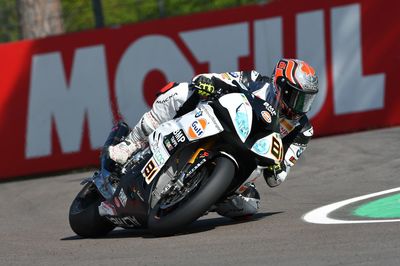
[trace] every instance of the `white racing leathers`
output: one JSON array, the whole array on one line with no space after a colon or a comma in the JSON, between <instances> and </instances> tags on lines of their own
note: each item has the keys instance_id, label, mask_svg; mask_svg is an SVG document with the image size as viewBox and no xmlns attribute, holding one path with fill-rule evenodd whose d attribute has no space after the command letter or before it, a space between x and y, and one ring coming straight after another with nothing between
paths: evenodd
<instances>
[{"instance_id":1,"label":"white racing leathers","mask_svg":"<svg viewBox=\"0 0 400 266\"><path fill-rule=\"evenodd\" d=\"M138 123L127 137L128 143L138 143L137 148L143 147L148 135L158 127L162 123L171 120L176 116L185 113L194 109L200 99L197 93L192 90L188 83L171 83L164 87L155 101L150 111L144 114ZM283 117L280 118L280 132L285 152L283 171L275 177L278 185L285 180L291 168L299 158L306 148L308 142L313 134L313 129L306 116L304 116L297 120L289 120ZM220 214L229 217L238 217L251 215L257 213L260 199L257 191L252 183L258 176L256 175L262 175L262 169L258 169L247 179L249 183L244 185L238 191L238 195L231 197L216 205L216 211ZM220 87L226 86L226 88L233 87L232 81L238 80L247 86L252 82L257 81L265 82L266 86L257 91L251 91L256 96L265 100L266 91L272 87L269 77L261 76L257 71L244 71L240 72L232 72L219 74L215 73L202 74L202 75L213 79L216 89ZM192 79L194 80L200 76L197 76Z\"/></svg>"}]
</instances>

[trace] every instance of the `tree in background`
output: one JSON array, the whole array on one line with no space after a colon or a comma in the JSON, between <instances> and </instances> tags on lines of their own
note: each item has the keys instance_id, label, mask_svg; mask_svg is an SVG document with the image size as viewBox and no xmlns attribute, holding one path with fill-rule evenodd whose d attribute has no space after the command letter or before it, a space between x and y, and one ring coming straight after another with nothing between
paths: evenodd
<instances>
[{"instance_id":1,"label":"tree in background","mask_svg":"<svg viewBox=\"0 0 400 266\"><path fill-rule=\"evenodd\" d=\"M17 10L19 17L21 37L25 39L28 38L38 38L56 34L60 34L64 32L63 22L62 17L60 0L16 0L16 4Z\"/></svg>"},{"instance_id":2,"label":"tree in background","mask_svg":"<svg viewBox=\"0 0 400 266\"><path fill-rule=\"evenodd\" d=\"M214 0L210 1L198 0L0 0L0 42L12 41L20 39L31 38L37 38L67 32L73 32L85 30L103 26L114 26L138 22L148 20L175 16L186 15L193 13L232 7L249 4L264 4L274 0Z\"/></svg>"},{"instance_id":3,"label":"tree in background","mask_svg":"<svg viewBox=\"0 0 400 266\"><path fill-rule=\"evenodd\" d=\"M19 39L19 35L18 20L17 12L15 6L15 1L5 0L0 0L0 42L4 42L12 40L15 40Z\"/></svg>"}]
</instances>

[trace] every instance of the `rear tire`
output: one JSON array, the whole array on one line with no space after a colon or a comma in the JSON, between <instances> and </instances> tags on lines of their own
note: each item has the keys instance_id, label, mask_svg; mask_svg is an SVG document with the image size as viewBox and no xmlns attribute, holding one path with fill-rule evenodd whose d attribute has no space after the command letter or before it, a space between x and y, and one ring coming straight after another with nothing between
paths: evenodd
<instances>
[{"instance_id":1,"label":"rear tire","mask_svg":"<svg viewBox=\"0 0 400 266\"><path fill-rule=\"evenodd\" d=\"M69 212L69 222L72 230L78 235L82 237L89 238L94 238L104 236L116 227L104 217L100 216L98 211L98 207L104 199L99 194L96 190L90 187L94 185L88 182L78 194L71 204Z\"/></svg>"},{"instance_id":2,"label":"rear tire","mask_svg":"<svg viewBox=\"0 0 400 266\"><path fill-rule=\"evenodd\" d=\"M159 204L156 205L150 212L148 222L148 227L152 232L153 234L162 236L165 235L170 235L175 233L179 230L201 217L225 192L231 183L235 173L235 165L229 158L221 157L215 160L216 165L211 174L203 180L199 189L192 196L170 213L165 216L159 217L157 216Z\"/></svg>"}]
</instances>

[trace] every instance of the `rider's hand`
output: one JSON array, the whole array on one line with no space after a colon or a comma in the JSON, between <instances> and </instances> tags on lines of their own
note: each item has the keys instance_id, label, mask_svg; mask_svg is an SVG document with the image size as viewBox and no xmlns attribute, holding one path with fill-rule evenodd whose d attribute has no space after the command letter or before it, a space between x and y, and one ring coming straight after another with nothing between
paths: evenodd
<instances>
[{"instance_id":1,"label":"rider's hand","mask_svg":"<svg viewBox=\"0 0 400 266\"><path fill-rule=\"evenodd\" d=\"M284 177L282 181L282 178L280 174L284 171L284 164L282 161L282 163L271 165L264 169L264 173L263 174L265 180L269 187L275 187L281 184L284 180Z\"/></svg>"},{"instance_id":2,"label":"rider's hand","mask_svg":"<svg viewBox=\"0 0 400 266\"><path fill-rule=\"evenodd\" d=\"M204 76L200 76L194 80L193 83L197 89L197 93L201 96L206 97L208 97L214 94L215 92L215 87L213 82L211 79Z\"/></svg>"}]
</instances>

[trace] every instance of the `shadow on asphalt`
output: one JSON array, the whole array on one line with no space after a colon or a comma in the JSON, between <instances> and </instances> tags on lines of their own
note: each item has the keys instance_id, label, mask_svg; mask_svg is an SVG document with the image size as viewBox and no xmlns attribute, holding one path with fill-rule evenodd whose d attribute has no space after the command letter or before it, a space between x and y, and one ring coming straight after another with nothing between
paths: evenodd
<instances>
[{"instance_id":1,"label":"shadow on asphalt","mask_svg":"<svg viewBox=\"0 0 400 266\"><path fill-rule=\"evenodd\" d=\"M164 236L167 237L174 237L184 235L199 233L209 231L221 226L227 226L258 221L267 217L270 216L282 213L283 212L269 212L267 213L258 213L252 217L238 220L234 220L229 218L223 217L204 219L198 220L193 223L181 232L171 236ZM161 237L152 235L150 231L146 229L116 229L111 232L107 235L96 239L106 239L129 238L135 237L148 238L159 238ZM72 236L68 237L59 239L63 241L70 240L83 240L84 238L77 236Z\"/></svg>"}]
</instances>

